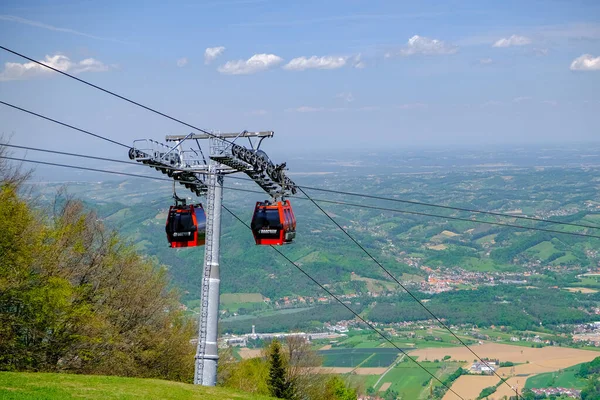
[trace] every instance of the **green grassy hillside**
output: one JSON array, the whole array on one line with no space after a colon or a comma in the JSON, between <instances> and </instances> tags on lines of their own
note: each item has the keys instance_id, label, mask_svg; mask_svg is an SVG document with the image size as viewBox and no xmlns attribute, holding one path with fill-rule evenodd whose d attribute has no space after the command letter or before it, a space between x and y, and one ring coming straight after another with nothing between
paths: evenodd
<instances>
[{"instance_id":1,"label":"green grassy hillside","mask_svg":"<svg viewBox=\"0 0 600 400\"><path fill-rule=\"evenodd\" d=\"M103 376L39 373L22 373L0 372L0 400L65 400L69 399L136 400L142 399L205 400L239 399L266 400L271 398L216 387L210 388L175 382L151 379L144 379Z\"/></svg>"},{"instance_id":2,"label":"green grassy hillside","mask_svg":"<svg viewBox=\"0 0 600 400\"><path fill-rule=\"evenodd\" d=\"M581 364L576 365L560 371L550 372L536 375L527 379L525 387L529 389L534 388L559 387L582 389L586 387L588 381L575 375L580 371Z\"/></svg>"}]
</instances>

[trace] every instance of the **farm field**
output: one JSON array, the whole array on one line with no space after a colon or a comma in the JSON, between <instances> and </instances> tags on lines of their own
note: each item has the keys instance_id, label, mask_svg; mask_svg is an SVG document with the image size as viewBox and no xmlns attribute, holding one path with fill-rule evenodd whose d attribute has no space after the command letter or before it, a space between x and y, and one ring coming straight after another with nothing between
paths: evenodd
<instances>
[{"instance_id":1,"label":"farm field","mask_svg":"<svg viewBox=\"0 0 600 400\"><path fill-rule=\"evenodd\" d=\"M511 361L517 363L525 363L529 362L528 366L535 364L541 367L556 370L592 360L599 355L593 351L561 347L553 347L535 348L492 343L487 343L482 345L470 346L480 357L488 357L492 359L498 359L501 361ZM475 358L471 352L464 347L454 347L452 348L433 348L419 349L411 352L411 355L419 357L419 360L428 359L441 359L446 355L450 355L452 361L465 361L470 362Z\"/></svg>"},{"instance_id":2,"label":"farm field","mask_svg":"<svg viewBox=\"0 0 600 400\"><path fill-rule=\"evenodd\" d=\"M259 303L263 301L263 296L259 293L224 293L220 295L220 304L227 305L233 303Z\"/></svg>"},{"instance_id":3,"label":"farm field","mask_svg":"<svg viewBox=\"0 0 600 400\"><path fill-rule=\"evenodd\" d=\"M358 367L372 368L389 367L395 361L400 353L397 349L375 348L355 348L351 349L335 349L320 351L318 352L323 358L323 367Z\"/></svg>"},{"instance_id":4,"label":"farm field","mask_svg":"<svg viewBox=\"0 0 600 400\"><path fill-rule=\"evenodd\" d=\"M456 380L451 387L452 389L465 399L471 400L472 399L476 399L480 393L482 389L497 384L499 380L497 377L493 376L463 375ZM455 400L460 399L453 392L448 391L443 398L443 400Z\"/></svg>"},{"instance_id":5,"label":"farm field","mask_svg":"<svg viewBox=\"0 0 600 400\"><path fill-rule=\"evenodd\" d=\"M428 387L428 383L431 378L429 374L417 366L413 362L403 362L390 370L381 381L380 386L390 382L391 384L390 389L398 392L403 398L410 399L418 399L421 393ZM436 363L438 365L431 365L435 363L426 363L422 365L437 377L443 365Z\"/></svg>"},{"instance_id":6,"label":"farm field","mask_svg":"<svg viewBox=\"0 0 600 400\"><path fill-rule=\"evenodd\" d=\"M406 359L388 371L380 381L379 377L388 369L372 368L359 368L356 372L361 372L344 377L354 384L367 388L376 384L379 379L379 383L374 388L379 392L383 392L389 388L398 392L401 397L405 399L415 399L426 398L428 391L431 376L418 366ZM422 365L437 377L442 380L455 371L461 365L460 363L428 362L423 362ZM338 373L343 373L338 368L332 370ZM372 372L372 374L366 374L366 372Z\"/></svg>"},{"instance_id":7,"label":"farm field","mask_svg":"<svg viewBox=\"0 0 600 400\"><path fill-rule=\"evenodd\" d=\"M578 378L576 374L581 366L577 365L560 371L540 374L529 378L524 386L527 388L543 388L552 386L554 387L583 388L587 383L585 379Z\"/></svg>"},{"instance_id":8,"label":"farm field","mask_svg":"<svg viewBox=\"0 0 600 400\"><path fill-rule=\"evenodd\" d=\"M378 376L384 373L388 369L383 367L379 368L367 368L337 367L321 367L314 370L318 372L318 373L329 374L333 373L338 374L366 375L375 376L375 381L377 380Z\"/></svg>"},{"instance_id":9,"label":"farm field","mask_svg":"<svg viewBox=\"0 0 600 400\"><path fill-rule=\"evenodd\" d=\"M486 357L503 361L510 361L521 364L513 367L498 368L497 372L500 376L509 378L508 383L512 386L524 387L528 378L538 374L558 371L584 362L588 362L597 357L598 352L577 349L557 347L533 348L490 343L471 347L481 357ZM465 375L456 380L451 388L467 399L476 398L484 388L496 385L499 381L498 376L485 376ZM422 349L411 352L411 356L417 356L421 359L434 357L439 358L449 354L452 360L470 362L475 358L468 349L456 347L443 349ZM500 399L513 391L506 385L501 385L495 394L489 396L489 400ZM449 392L444 396L444 400L452 400L459 398L455 395Z\"/></svg>"},{"instance_id":10,"label":"farm field","mask_svg":"<svg viewBox=\"0 0 600 400\"><path fill-rule=\"evenodd\" d=\"M443 347L447 347L458 346L452 341L456 341L452 336L445 331L435 329L431 331L425 330L414 330L415 334L424 336L433 335L442 339L441 341L419 339L415 338L397 337L390 338L396 346L406 350L412 350L418 348ZM372 334L362 334L358 335L352 335L338 344L342 347L363 348L384 348L395 349L389 342L378 337ZM469 340L471 339L463 337L464 340Z\"/></svg>"},{"instance_id":11,"label":"farm field","mask_svg":"<svg viewBox=\"0 0 600 400\"><path fill-rule=\"evenodd\" d=\"M568 287L564 290L575 293L579 292L585 294L597 293L599 290L581 287Z\"/></svg>"},{"instance_id":12,"label":"farm field","mask_svg":"<svg viewBox=\"0 0 600 400\"><path fill-rule=\"evenodd\" d=\"M258 357L260 357L262 353L262 349L258 349L240 348L239 350L239 354L241 358L246 359Z\"/></svg>"}]
</instances>

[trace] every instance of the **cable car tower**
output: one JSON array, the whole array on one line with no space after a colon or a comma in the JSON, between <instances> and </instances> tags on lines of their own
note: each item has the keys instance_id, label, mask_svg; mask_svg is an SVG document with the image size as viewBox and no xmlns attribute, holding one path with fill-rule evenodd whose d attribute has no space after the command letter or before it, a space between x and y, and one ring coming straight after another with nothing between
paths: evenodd
<instances>
[{"instance_id":1,"label":"cable car tower","mask_svg":"<svg viewBox=\"0 0 600 400\"><path fill-rule=\"evenodd\" d=\"M254 132L244 131L240 133L209 133L166 136L165 140L169 145L149 139L136 140L129 152L129 158L147 165L169 176L198 196L206 195L206 237L201 288L201 311L199 321L198 341L195 362L194 384L209 386L216 386L218 356L217 339L220 275L219 257L221 226L221 213L224 175L241 172L246 174L274 199L280 199L296 193L295 183L285 175L285 162L276 166L260 148L263 140L274 136L274 131ZM209 139L209 158L205 157L199 141ZM235 143L239 139L247 139L249 148Z\"/></svg>"}]
</instances>

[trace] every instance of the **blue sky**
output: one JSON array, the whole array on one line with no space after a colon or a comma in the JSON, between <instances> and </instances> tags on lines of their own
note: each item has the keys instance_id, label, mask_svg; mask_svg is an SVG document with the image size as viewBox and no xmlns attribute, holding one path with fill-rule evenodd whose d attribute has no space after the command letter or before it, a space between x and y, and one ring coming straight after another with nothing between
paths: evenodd
<instances>
[{"instance_id":1,"label":"blue sky","mask_svg":"<svg viewBox=\"0 0 600 400\"><path fill-rule=\"evenodd\" d=\"M197 126L220 131L275 130L276 136L265 146L276 151L355 149L390 149L417 146L583 142L600 142L600 1L366 1L356 0L336 1L214 0L181 2L135 1L3 1L0 7L0 44L39 60L46 60L77 76L137 100ZM2 100L127 143L137 138L163 139L166 134L189 133L188 129L60 76L24 65L27 61L0 50L0 96ZM13 143L123 158L120 148L0 106L1 133L12 136Z\"/></svg>"}]
</instances>

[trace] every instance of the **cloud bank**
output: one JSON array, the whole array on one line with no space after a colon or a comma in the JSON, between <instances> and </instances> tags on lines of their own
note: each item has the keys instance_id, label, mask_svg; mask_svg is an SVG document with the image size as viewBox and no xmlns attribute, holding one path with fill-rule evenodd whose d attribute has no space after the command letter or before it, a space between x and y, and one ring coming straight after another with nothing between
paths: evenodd
<instances>
[{"instance_id":1,"label":"cloud bank","mask_svg":"<svg viewBox=\"0 0 600 400\"><path fill-rule=\"evenodd\" d=\"M252 74L270 69L282 63L283 59L280 57L273 54L256 54L247 60L241 60L229 61L218 68L218 71L223 74L234 75L247 75Z\"/></svg>"},{"instance_id":2,"label":"cloud bank","mask_svg":"<svg viewBox=\"0 0 600 400\"><path fill-rule=\"evenodd\" d=\"M325 56L321 57L314 56L310 57L300 57L292 59L292 60L282 68L292 71L303 71L307 69L337 69L343 67L347 64L348 57L344 56Z\"/></svg>"},{"instance_id":3,"label":"cloud bank","mask_svg":"<svg viewBox=\"0 0 600 400\"><path fill-rule=\"evenodd\" d=\"M206 48L204 54L204 58L205 64L209 64L221 55L222 55L225 50L225 47L221 46L217 47L212 47Z\"/></svg>"},{"instance_id":4,"label":"cloud bank","mask_svg":"<svg viewBox=\"0 0 600 400\"><path fill-rule=\"evenodd\" d=\"M95 59L89 58L76 62L71 61L69 57L58 54L52 56L46 55L44 60L39 61L60 71L75 74L79 74L85 72L101 72L108 71L110 67ZM51 76L54 72L47 68L33 62L21 63L6 62L3 70L0 74L0 81L23 80L43 76Z\"/></svg>"},{"instance_id":5,"label":"cloud bank","mask_svg":"<svg viewBox=\"0 0 600 400\"><path fill-rule=\"evenodd\" d=\"M400 50L400 55L407 56L418 54L429 55L436 55L453 54L458 51L458 47L447 43L441 40L415 35L409 39L406 46Z\"/></svg>"},{"instance_id":6,"label":"cloud bank","mask_svg":"<svg viewBox=\"0 0 600 400\"><path fill-rule=\"evenodd\" d=\"M600 70L600 57L594 57L590 54L584 54L572 61L571 66L570 64L570 69L574 71L596 71Z\"/></svg>"},{"instance_id":7,"label":"cloud bank","mask_svg":"<svg viewBox=\"0 0 600 400\"><path fill-rule=\"evenodd\" d=\"M507 38L502 38L496 41L492 46L498 48L504 48L514 46L521 46L530 44L532 42L530 38L522 36L516 35L512 35Z\"/></svg>"}]
</instances>

